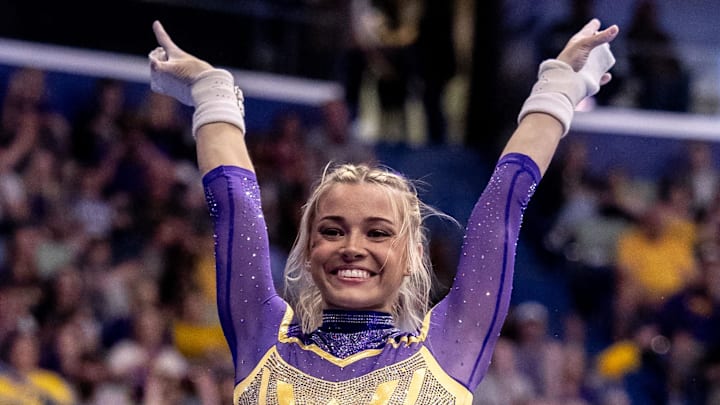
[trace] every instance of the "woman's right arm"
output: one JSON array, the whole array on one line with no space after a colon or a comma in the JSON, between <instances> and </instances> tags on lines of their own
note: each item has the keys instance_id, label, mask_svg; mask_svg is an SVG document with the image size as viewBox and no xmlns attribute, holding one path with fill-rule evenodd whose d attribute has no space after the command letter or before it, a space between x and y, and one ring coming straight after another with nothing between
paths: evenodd
<instances>
[{"instance_id":1,"label":"woman's right arm","mask_svg":"<svg viewBox=\"0 0 720 405\"><path fill-rule=\"evenodd\" d=\"M226 70L216 69L208 63L184 51L175 44L159 22L155 20L153 28L159 46L150 53L151 85L154 91L170 96L183 103L194 107L193 124L193 134L197 143L196 148L199 168L203 176L218 166L234 166L254 171L244 138L245 132L243 99L241 91L235 86L232 75Z\"/></svg>"},{"instance_id":2,"label":"woman's right arm","mask_svg":"<svg viewBox=\"0 0 720 405\"><path fill-rule=\"evenodd\" d=\"M183 103L193 107L192 132L196 140L198 165L203 177L206 199L214 225L214 232L218 314L236 366L236 379L241 380L249 374L268 348L276 342L278 330L287 306L275 291L271 277L269 243L260 197L260 191L244 138L245 130L242 93L234 84L234 79L227 70L219 69L185 52L175 45L159 22L154 22L153 27L159 46L150 53L151 85L153 91L170 96Z\"/></svg>"}]
</instances>

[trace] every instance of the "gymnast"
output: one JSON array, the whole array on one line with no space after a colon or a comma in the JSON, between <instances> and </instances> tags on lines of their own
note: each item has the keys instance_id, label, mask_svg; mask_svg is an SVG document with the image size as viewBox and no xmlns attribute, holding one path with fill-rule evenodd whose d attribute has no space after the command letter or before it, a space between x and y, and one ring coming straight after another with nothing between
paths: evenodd
<instances>
[{"instance_id":1,"label":"gymnast","mask_svg":"<svg viewBox=\"0 0 720 405\"><path fill-rule=\"evenodd\" d=\"M274 289L269 264L269 244L261 204L261 192L245 140L243 95L228 70L219 69L179 48L157 20L152 26L159 46L149 53L152 89L193 107L192 131L196 141L197 158L215 234L218 310L235 366L234 404L471 404L472 394L486 372L510 305L515 252L523 212L563 136L568 133L576 105L609 81L614 58L608 45L620 32L616 24L601 30L601 22L594 18L569 40L556 59L545 60L539 67L538 78L519 114L517 127L502 152L491 177L469 217L455 279L449 293L430 309L431 270L424 221L428 216L444 214L421 202L411 180L383 166L339 163L327 166L304 207L296 239L285 268L286 290L282 294Z\"/></svg>"}]
</instances>

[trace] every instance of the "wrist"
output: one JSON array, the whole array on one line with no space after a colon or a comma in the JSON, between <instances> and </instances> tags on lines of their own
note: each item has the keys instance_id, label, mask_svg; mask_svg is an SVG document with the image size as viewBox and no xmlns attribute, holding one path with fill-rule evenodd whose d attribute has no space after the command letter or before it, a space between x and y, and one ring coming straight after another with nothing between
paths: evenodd
<instances>
[{"instance_id":1,"label":"wrist","mask_svg":"<svg viewBox=\"0 0 720 405\"><path fill-rule=\"evenodd\" d=\"M244 107L244 98L242 92L234 83L233 77L227 70L219 69L212 69L201 73L191 86L191 93L195 109L193 116L192 134L196 136L198 128L206 124L217 122L223 122L231 124L239 128L245 134Z\"/></svg>"},{"instance_id":2,"label":"wrist","mask_svg":"<svg viewBox=\"0 0 720 405\"><path fill-rule=\"evenodd\" d=\"M543 113L553 117L559 122L562 129L561 136L565 136L569 131L574 113L574 106L568 97L561 93L555 92L550 92L546 93L535 93L526 99L518 116L518 124L528 115L534 113Z\"/></svg>"},{"instance_id":3,"label":"wrist","mask_svg":"<svg viewBox=\"0 0 720 405\"><path fill-rule=\"evenodd\" d=\"M562 126L562 137L568 133L574 114L575 106L588 95L588 86L583 75L575 71L568 63L555 59L550 59L541 63L538 70L538 80L534 85L529 96L524 103L518 116L518 123L527 115L531 113L545 113L557 119Z\"/></svg>"}]
</instances>

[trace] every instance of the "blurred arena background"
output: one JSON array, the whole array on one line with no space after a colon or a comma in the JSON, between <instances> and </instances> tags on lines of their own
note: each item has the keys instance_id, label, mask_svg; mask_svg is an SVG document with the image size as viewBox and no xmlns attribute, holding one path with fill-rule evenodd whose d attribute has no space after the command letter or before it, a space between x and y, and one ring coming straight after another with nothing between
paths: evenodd
<instances>
[{"instance_id":1,"label":"blurred arena background","mask_svg":"<svg viewBox=\"0 0 720 405\"><path fill-rule=\"evenodd\" d=\"M190 109L150 96L146 55L155 45L150 23L158 18L182 48L232 72L245 92L248 134L258 165L268 173L261 179L278 273L292 238L298 205L326 159L375 159L423 182L423 199L464 222L533 83L538 62L552 56L591 15L620 26L622 35L612 45L617 58L613 81L577 113L571 130L526 214L519 249L511 316L505 333L512 362L497 360L475 399L484 404L719 404L720 400L720 33L717 26L720 4L713 0L595 1L249 0L126 0L58 2L27 0L0 2L0 339L0 403L147 403L160 386L168 403L226 402L233 389L229 358L214 312L210 235L189 137ZM462 232L446 224L430 223L440 297L452 278ZM22 361L14 354L23 341L31 354ZM505 389L505 403L492 393ZM333 138L332 126L341 128L342 135Z\"/></svg>"}]
</instances>

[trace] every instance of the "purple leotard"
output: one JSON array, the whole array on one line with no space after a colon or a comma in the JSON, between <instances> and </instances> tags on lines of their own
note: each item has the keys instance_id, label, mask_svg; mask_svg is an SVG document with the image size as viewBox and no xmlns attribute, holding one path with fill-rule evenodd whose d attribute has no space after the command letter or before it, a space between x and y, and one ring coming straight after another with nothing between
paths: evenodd
<instances>
[{"instance_id":1,"label":"purple leotard","mask_svg":"<svg viewBox=\"0 0 720 405\"><path fill-rule=\"evenodd\" d=\"M383 313L326 314L323 325L332 327L334 317L339 325L356 325L348 342L354 342L365 349L346 352L326 341L339 331L320 331L312 336L303 336L293 324L293 311L274 289L270 271L268 238L261 208L260 191L254 173L237 167L221 166L208 173L203 179L208 203L215 226L218 302L220 317L236 368L235 403L298 404L302 403L343 404L374 404L471 403L473 391L485 374L510 303L515 252L523 211L541 177L538 167L528 156L508 153L499 161L487 186L475 206L469 220L454 283L446 297L429 312L420 330L412 334L400 332L384 322ZM342 340L342 329L337 337Z\"/></svg>"}]
</instances>

